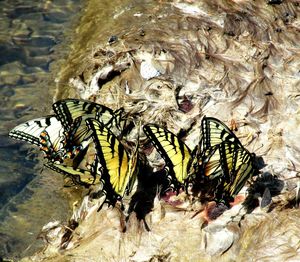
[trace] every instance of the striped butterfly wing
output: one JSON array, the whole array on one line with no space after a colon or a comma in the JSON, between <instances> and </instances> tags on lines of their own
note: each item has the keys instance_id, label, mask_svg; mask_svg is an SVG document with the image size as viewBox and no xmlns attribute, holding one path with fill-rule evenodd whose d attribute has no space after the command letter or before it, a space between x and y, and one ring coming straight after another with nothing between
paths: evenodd
<instances>
[{"instance_id":1,"label":"striped butterfly wing","mask_svg":"<svg viewBox=\"0 0 300 262\"><path fill-rule=\"evenodd\" d=\"M39 118L31 120L19 125L14 128L9 132L9 136L15 139L21 140L39 146L42 151L44 151L46 158L55 160L60 151L62 151L62 143L64 139L64 130L59 120L54 116L47 116L45 117Z\"/></svg>"},{"instance_id":2,"label":"striped butterfly wing","mask_svg":"<svg viewBox=\"0 0 300 262\"><path fill-rule=\"evenodd\" d=\"M87 127L85 121L88 118L95 118L105 125L109 128L115 127L120 130L120 125L123 109L120 109L114 112L113 110L105 106L89 101L82 100L76 99L66 99L64 100L60 100L53 104L53 109L58 118L61 122L64 127L65 131L65 136L64 147L69 151L73 151L76 147L80 146L82 149L90 145L91 139L91 133Z\"/></svg>"},{"instance_id":3,"label":"striped butterfly wing","mask_svg":"<svg viewBox=\"0 0 300 262\"><path fill-rule=\"evenodd\" d=\"M242 188L246 182L255 172L253 156L245 149L239 140L231 130L226 125L216 118L208 117L204 117L201 124L202 137L194 159L191 172L194 178L194 183L200 183L200 187L214 195L216 200L219 201L223 200L227 202L233 198Z\"/></svg>"},{"instance_id":4,"label":"striped butterfly wing","mask_svg":"<svg viewBox=\"0 0 300 262\"><path fill-rule=\"evenodd\" d=\"M92 135L95 146L97 153L97 157L102 167L102 171L101 178L104 182L103 190L106 192L108 200L107 200L110 204L114 205L116 201L121 199L127 191L128 187L132 185L134 179L136 179L135 174L135 165L136 161L129 160L128 154L125 150L124 146L120 143L116 136L104 125L97 120L91 118L86 120L88 128L92 131Z\"/></svg>"},{"instance_id":5,"label":"striped butterfly wing","mask_svg":"<svg viewBox=\"0 0 300 262\"><path fill-rule=\"evenodd\" d=\"M215 146L211 152L211 153L206 156L206 160L202 162L202 171L205 177L206 177L215 184L213 187L209 189L215 191L210 193L215 194L215 200L219 202L221 201L228 202L232 200L238 193L249 179L257 172L253 165L253 156L244 148L234 143L228 142L224 142L220 144Z\"/></svg>"},{"instance_id":6,"label":"striped butterfly wing","mask_svg":"<svg viewBox=\"0 0 300 262\"><path fill-rule=\"evenodd\" d=\"M96 166L91 168L90 170L81 169L77 168L73 168L69 166L58 164L51 162L49 162L43 165L47 166L46 167L58 173L62 174L66 177L70 178L73 181L74 185L82 185L86 187L100 182L100 178L101 178L97 172L94 171L98 168L98 163L95 163Z\"/></svg>"},{"instance_id":7,"label":"striped butterfly wing","mask_svg":"<svg viewBox=\"0 0 300 262\"><path fill-rule=\"evenodd\" d=\"M253 155L249 151L242 147L238 147L234 144L230 143L225 143L221 148L221 158L226 171L228 173L225 177L222 182L221 187L224 192L231 197L235 197L243 187L249 178L256 174L256 169L254 165Z\"/></svg>"},{"instance_id":8,"label":"striped butterfly wing","mask_svg":"<svg viewBox=\"0 0 300 262\"><path fill-rule=\"evenodd\" d=\"M223 172L220 153L219 146L214 146L216 147L211 148L205 152L205 156L202 156L201 167L202 170L201 171L205 178L213 179L217 177L222 176L224 172Z\"/></svg>"},{"instance_id":9,"label":"striped butterfly wing","mask_svg":"<svg viewBox=\"0 0 300 262\"><path fill-rule=\"evenodd\" d=\"M203 117L201 124L201 134L202 136L200 142L201 151L204 151L210 148L220 144L224 142L229 142L237 144L241 147L243 147L239 140L236 136L224 123L217 119L212 117Z\"/></svg>"},{"instance_id":10,"label":"striped butterfly wing","mask_svg":"<svg viewBox=\"0 0 300 262\"><path fill-rule=\"evenodd\" d=\"M148 124L143 127L144 132L151 141L157 150L165 161L167 166L169 167L176 179L182 185L187 177L187 176L190 163L192 159L190 149L176 136L172 133L166 129L158 126L154 124Z\"/></svg>"},{"instance_id":11,"label":"striped butterfly wing","mask_svg":"<svg viewBox=\"0 0 300 262\"><path fill-rule=\"evenodd\" d=\"M99 104L89 101L82 100L76 99L64 99L57 102L53 104L53 109L58 118L66 130L71 126L76 118L84 116L94 117L98 111L100 115L104 124L110 121L113 116L113 111L109 108Z\"/></svg>"},{"instance_id":12,"label":"striped butterfly wing","mask_svg":"<svg viewBox=\"0 0 300 262\"><path fill-rule=\"evenodd\" d=\"M41 145L40 140L40 135L45 129L50 136L51 136L52 140L52 141L56 141L58 138L62 137L62 133L63 133L61 124L60 123L56 118L55 116L46 116L48 117L44 117L31 120L19 125L14 128L9 132L9 136L15 139L25 141L35 145L40 146Z\"/></svg>"},{"instance_id":13,"label":"striped butterfly wing","mask_svg":"<svg viewBox=\"0 0 300 262\"><path fill-rule=\"evenodd\" d=\"M194 159L193 166L196 166L196 168L200 169L204 167L203 171L206 177L212 179L224 173L223 172L221 163L217 164L221 157L219 156L220 152L220 145L224 143L230 143L236 147L234 148L244 148L239 140L235 135L224 123L217 119L212 117L203 117L201 124L201 134L202 136Z\"/></svg>"}]
</instances>

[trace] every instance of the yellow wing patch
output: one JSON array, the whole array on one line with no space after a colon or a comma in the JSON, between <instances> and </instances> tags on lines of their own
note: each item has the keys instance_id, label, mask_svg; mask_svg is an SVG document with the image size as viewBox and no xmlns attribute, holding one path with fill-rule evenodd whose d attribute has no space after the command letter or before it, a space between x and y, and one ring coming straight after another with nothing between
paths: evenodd
<instances>
[{"instance_id":1,"label":"yellow wing patch","mask_svg":"<svg viewBox=\"0 0 300 262\"><path fill-rule=\"evenodd\" d=\"M235 135L224 123L217 119L212 117L203 117L201 124L201 133L202 137L200 143L201 151L204 151L208 149L224 142L228 142L235 143L241 146L242 148L242 146L239 140Z\"/></svg>"},{"instance_id":2,"label":"yellow wing patch","mask_svg":"<svg viewBox=\"0 0 300 262\"><path fill-rule=\"evenodd\" d=\"M248 179L252 177L255 174L256 170L253 165L253 156L244 148L236 148L233 144L225 143L224 146L226 155L224 160L227 167L228 173L228 179L225 178L222 187L224 187L224 191L229 193L230 196L234 197L242 188ZM230 147L234 149L229 150Z\"/></svg>"},{"instance_id":3,"label":"yellow wing patch","mask_svg":"<svg viewBox=\"0 0 300 262\"><path fill-rule=\"evenodd\" d=\"M165 161L167 166L173 171L176 178L179 183L183 184L187 176L189 167L192 158L190 150L183 142L178 139L178 137L166 129L153 124L148 124L143 127L144 132L151 141L157 150Z\"/></svg>"},{"instance_id":4,"label":"yellow wing patch","mask_svg":"<svg viewBox=\"0 0 300 262\"><path fill-rule=\"evenodd\" d=\"M137 162L131 161L124 147L113 133L102 124L95 119L86 119L87 124L93 133L93 138L97 152L97 156L102 167L103 172L102 175L102 179L106 185L110 184L115 193L120 196L123 197L126 191L127 186L130 184L130 180L135 179L134 173L136 167L132 164Z\"/></svg>"}]
</instances>

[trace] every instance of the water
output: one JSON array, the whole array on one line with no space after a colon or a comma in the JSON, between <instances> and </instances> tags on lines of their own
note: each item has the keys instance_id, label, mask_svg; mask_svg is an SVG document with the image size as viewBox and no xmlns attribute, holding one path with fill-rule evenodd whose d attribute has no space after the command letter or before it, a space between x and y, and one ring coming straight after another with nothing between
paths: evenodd
<instances>
[{"instance_id":1,"label":"water","mask_svg":"<svg viewBox=\"0 0 300 262\"><path fill-rule=\"evenodd\" d=\"M62 190L63 181L60 175L46 171L42 171L42 165L39 151L23 142L14 141L7 136L10 129L27 120L49 113L51 106L55 89L54 78L51 66L69 52L66 46L57 48L65 39L66 30L71 30L75 15L80 9L80 0L41 1L37 0L14 1L6 0L0 2L1 11L0 20L0 149L0 257L6 257L19 258L33 253L41 246L42 242L35 239L42 226L50 220L65 220L70 214L68 202Z\"/></svg>"}]
</instances>

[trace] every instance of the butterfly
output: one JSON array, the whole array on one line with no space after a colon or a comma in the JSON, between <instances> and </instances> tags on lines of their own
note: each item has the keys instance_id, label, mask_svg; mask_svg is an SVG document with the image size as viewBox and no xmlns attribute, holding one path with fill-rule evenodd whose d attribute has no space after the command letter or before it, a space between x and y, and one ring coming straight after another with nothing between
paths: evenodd
<instances>
[{"instance_id":1,"label":"butterfly","mask_svg":"<svg viewBox=\"0 0 300 262\"><path fill-rule=\"evenodd\" d=\"M168 169L169 175L169 181L170 187L178 191L178 190L185 182L188 176L188 171L192 161L192 157L191 150L174 134L168 130L157 125L153 124L148 124L143 127L144 132L153 144L164 160Z\"/></svg>"},{"instance_id":2,"label":"butterfly","mask_svg":"<svg viewBox=\"0 0 300 262\"><path fill-rule=\"evenodd\" d=\"M203 117L201 125L202 136L197 150L196 151L191 173L194 173L196 180L201 181L203 188L213 194L217 202L225 202L226 204L234 198L250 178L257 173L257 169L254 163L254 154L252 154L244 147L236 136L224 123L217 119L212 117Z\"/></svg>"},{"instance_id":3,"label":"butterfly","mask_svg":"<svg viewBox=\"0 0 300 262\"><path fill-rule=\"evenodd\" d=\"M66 156L73 159L72 166L77 169L81 165L87 165L90 163L85 163L87 159L87 154L93 147L91 131L87 127L85 121L88 118L94 118L98 120L108 128L116 132L122 129L121 123L125 124L122 120L123 109L122 108L115 111L105 106L90 101L75 99L66 99L54 103L52 107L57 117L62 124L65 131L64 147L66 151Z\"/></svg>"},{"instance_id":4,"label":"butterfly","mask_svg":"<svg viewBox=\"0 0 300 262\"><path fill-rule=\"evenodd\" d=\"M137 164L137 150L132 154L131 159L129 156L121 142L118 139L106 126L96 119L88 118L86 122L88 129L92 131L92 136L95 146L97 152L96 157L102 167L95 170L101 174L101 181L103 184L102 194L106 196L105 202L113 206L115 205L117 201L121 201L124 196L129 194L132 191L136 184ZM101 205L99 209L103 206Z\"/></svg>"},{"instance_id":5,"label":"butterfly","mask_svg":"<svg viewBox=\"0 0 300 262\"><path fill-rule=\"evenodd\" d=\"M243 147L239 140L231 130L223 123L219 120L215 118L211 117L206 117L204 116L201 122L201 136L199 144L196 147L193 152L194 158L192 166L195 168L199 167L199 164L203 163L206 168L205 176L211 179L223 174L222 166L217 164L211 164L220 161L219 148L222 143L232 143L237 145L242 148ZM207 160L210 159L210 161Z\"/></svg>"}]
</instances>

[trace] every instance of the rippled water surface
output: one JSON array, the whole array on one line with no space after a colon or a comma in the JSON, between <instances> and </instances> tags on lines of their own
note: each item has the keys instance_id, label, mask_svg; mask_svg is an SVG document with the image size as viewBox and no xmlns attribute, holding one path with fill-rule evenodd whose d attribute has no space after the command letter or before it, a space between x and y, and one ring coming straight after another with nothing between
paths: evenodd
<instances>
[{"instance_id":1,"label":"rippled water surface","mask_svg":"<svg viewBox=\"0 0 300 262\"><path fill-rule=\"evenodd\" d=\"M14 141L7 136L9 130L15 126L25 121L42 115L49 114L55 88L54 81L55 76L50 71L51 65L66 54L68 50L61 47L57 49L58 44L65 42L65 34L76 22L76 15L80 10L80 0L57 0L52 1L28 0L17 1L5 0L0 2L1 11L0 16L0 104L0 214L0 257L12 257L17 258L31 254L43 243L35 239L42 226L50 220L65 220L70 214L67 200L62 191L62 180L61 176L42 170L42 166L39 160L41 156L37 150L23 142Z\"/></svg>"}]
</instances>

